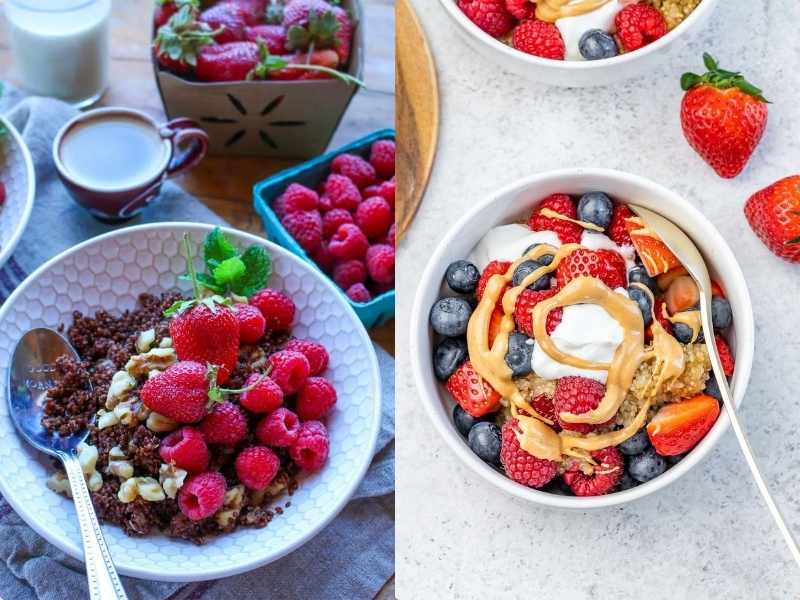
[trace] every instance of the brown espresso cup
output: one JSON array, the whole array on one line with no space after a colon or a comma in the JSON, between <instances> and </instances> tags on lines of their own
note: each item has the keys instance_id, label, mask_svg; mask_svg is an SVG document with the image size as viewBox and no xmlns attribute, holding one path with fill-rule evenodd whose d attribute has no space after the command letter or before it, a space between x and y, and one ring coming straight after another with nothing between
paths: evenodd
<instances>
[{"instance_id":1,"label":"brown espresso cup","mask_svg":"<svg viewBox=\"0 0 800 600\"><path fill-rule=\"evenodd\" d=\"M100 108L82 113L64 125L55 138L53 146L53 160L62 181L76 202L85 208L96 218L105 222L121 222L133 217L158 198L164 180L186 172L201 162L208 150L208 135L191 119L179 118L160 125L146 114L136 110L124 108Z\"/></svg>"}]
</instances>

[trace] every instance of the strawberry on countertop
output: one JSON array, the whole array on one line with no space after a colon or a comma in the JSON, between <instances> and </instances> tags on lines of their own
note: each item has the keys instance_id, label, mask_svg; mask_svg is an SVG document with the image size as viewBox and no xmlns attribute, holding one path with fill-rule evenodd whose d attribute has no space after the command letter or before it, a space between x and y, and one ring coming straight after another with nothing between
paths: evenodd
<instances>
[{"instance_id":1,"label":"strawberry on countertop","mask_svg":"<svg viewBox=\"0 0 800 600\"><path fill-rule=\"evenodd\" d=\"M747 201L744 208L745 215L752 229L770 250L779 257L794 263L800 263L800 175L793 175L780 180L751 196Z\"/></svg>"}]
</instances>

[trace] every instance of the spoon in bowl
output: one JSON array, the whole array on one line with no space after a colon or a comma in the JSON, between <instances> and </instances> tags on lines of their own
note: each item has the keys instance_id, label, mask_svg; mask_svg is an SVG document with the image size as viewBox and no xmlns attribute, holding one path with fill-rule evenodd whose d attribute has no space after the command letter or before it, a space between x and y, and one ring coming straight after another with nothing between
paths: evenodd
<instances>
[{"instance_id":1,"label":"spoon in bowl","mask_svg":"<svg viewBox=\"0 0 800 600\"><path fill-rule=\"evenodd\" d=\"M28 331L20 340L13 353L7 385L9 414L17 430L26 441L38 450L61 460L66 472L79 522L84 551L89 593L91 600L127 600L126 594L115 569L96 516L77 454L77 447L88 437L88 431L84 430L67 437L63 437L44 428L41 422L47 392L54 384L52 376L56 359L62 356L78 358L77 352L61 335L52 329L39 328Z\"/></svg>"},{"instance_id":2,"label":"spoon in bowl","mask_svg":"<svg viewBox=\"0 0 800 600\"><path fill-rule=\"evenodd\" d=\"M650 210L634 205L629 205L630 209L641 218L648 229L658 236L661 240L678 259L698 286L702 327L706 340L714 340L714 335L711 313L711 301L712 297L710 276L705 262L696 246L683 231L666 218ZM723 405L729 417L733 430L754 480L796 563L800 566L800 550L778 507L773 499L756 462L753 452L737 417L731 391L724 373L716 344L706 343L707 349L711 360L713 373L723 400Z\"/></svg>"}]
</instances>

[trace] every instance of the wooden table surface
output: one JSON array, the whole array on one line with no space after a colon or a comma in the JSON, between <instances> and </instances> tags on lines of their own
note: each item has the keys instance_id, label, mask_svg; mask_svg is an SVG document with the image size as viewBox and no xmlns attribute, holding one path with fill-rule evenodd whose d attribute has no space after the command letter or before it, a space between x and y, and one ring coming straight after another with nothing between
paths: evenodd
<instances>
[{"instance_id":1,"label":"wooden table surface","mask_svg":"<svg viewBox=\"0 0 800 600\"><path fill-rule=\"evenodd\" d=\"M331 143L331 150L377 129L394 126L394 0L363 0L365 16L366 46L365 82L367 87L356 94ZM150 58L150 37L153 0L118 0L112 3L112 55L110 88L99 104L132 107L142 110L158 119L165 117L156 85ZM257 234L263 234L262 224L252 208L251 189L254 183L297 162L253 157L231 157L209 156L192 172L178 179L177 183L204 202L211 209L235 227ZM0 76L14 82L13 63L4 13L0 11ZM394 356L394 320L370 331L370 337ZM393 579L377 597L382 600L394 597Z\"/></svg>"}]
</instances>

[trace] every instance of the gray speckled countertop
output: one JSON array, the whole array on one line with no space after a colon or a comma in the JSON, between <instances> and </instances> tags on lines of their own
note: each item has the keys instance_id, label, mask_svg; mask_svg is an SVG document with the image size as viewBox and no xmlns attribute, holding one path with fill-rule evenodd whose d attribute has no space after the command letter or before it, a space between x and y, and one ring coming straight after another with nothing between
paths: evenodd
<instances>
[{"instance_id":1,"label":"gray speckled countertop","mask_svg":"<svg viewBox=\"0 0 800 600\"><path fill-rule=\"evenodd\" d=\"M452 225L466 208L502 186L531 173L566 166L616 167L649 177L681 193L712 220L728 240L745 272L753 299L757 330L756 363L741 414L757 456L787 518L800 535L800 445L797 440L800 429L800 268L774 258L753 235L742 214L742 203L751 193L784 176L800 172L800 71L799 4L794 0L723 0L708 24L650 75L615 87L574 90L552 88L519 79L470 51L435 0L412 0L428 33L440 75L442 125L439 153L425 201L402 247L399 270L397 426L397 591L399 599L446 598L518 598L777 599L800 597L800 576L755 489L731 431L699 467L663 492L626 507L587 513L568 513L539 508L502 494L460 463L435 431L421 405L411 375L407 325L420 271L446 227ZM703 50L714 53L724 68L742 69L772 102L767 133L746 171L734 181L720 180L688 147L678 126L679 76L685 69L700 70Z\"/></svg>"}]
</instances>

